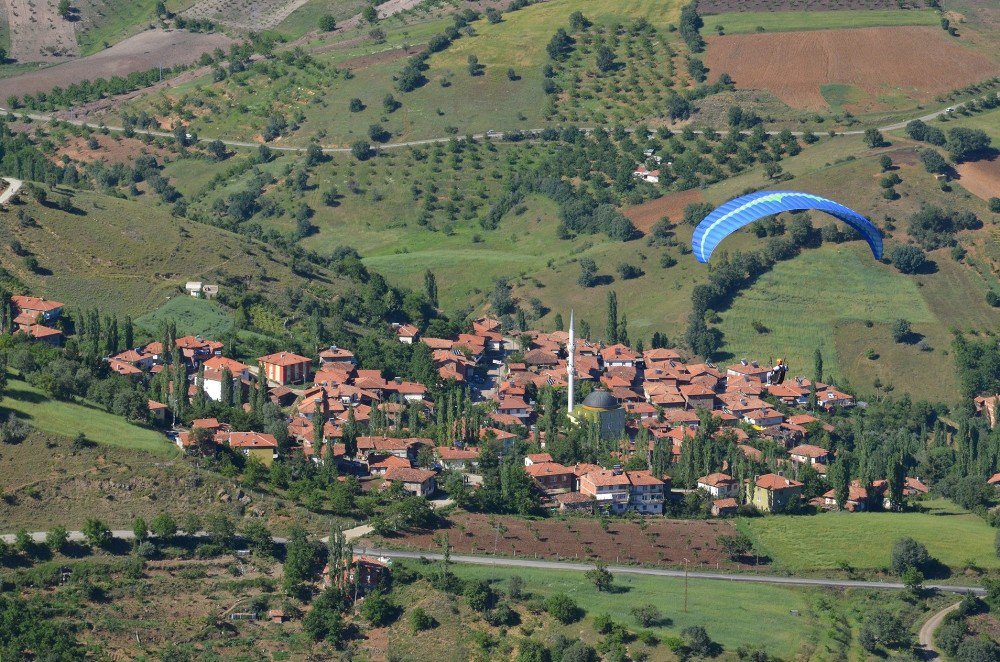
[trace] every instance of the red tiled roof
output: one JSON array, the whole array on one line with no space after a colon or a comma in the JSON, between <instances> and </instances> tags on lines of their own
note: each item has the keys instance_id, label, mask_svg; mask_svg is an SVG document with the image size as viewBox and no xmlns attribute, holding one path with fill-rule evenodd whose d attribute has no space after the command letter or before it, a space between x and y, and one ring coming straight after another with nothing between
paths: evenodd
<instances>
[{"instance_id":1,"label":"red tiled roof","mask_svg":"<svg viewBox=\"0 0 1000 662\"><path fill-rule=\"evenodd\" d=\"M22 311L27 310L42 312L50 312L64 307L64 304L60 302L47 300L43 298L29 296L15 295L11 297L12 304Z\"/></svg>"},{"instance_id":2,"label":"red tiled roof","mask_svg":"<svg viewBox=\"0 0 1000 662\"><path fill-rule=\"evenodd\" d=\"M412 468L396 467L388 468L384 478L389 481L401 481L407 483L422 483L436 476L435 472L428 470Z\"/></svg>"},{"instance_id":3,"label":"red tiled roof","mask_svg":"<svg viewBox=\"0 0 1000 662\"><path fill-rule=\"evenodd\" d=\"M803 483L772 473L760 476L755 483L757 487L769 490L782 490L797 487L802 487Z\"/></svg>"},{"instance_id":4,"label":"red tiled roof","mask_svg":"<svg viewBox=\"0 0 1000 662\"><path fill-rule=\"evenodd\" d=\"M280 366L287 366L305 363L312 363L309 358L289 352L281 352L263 356L258 358L258 362L263 363Z\"/></svg>"},{"instance_id":5,"label":"red tiled roof","mask_svg":"<svg viewBox=\"0 0 1000 662\"><path fill-rule=\"evenodd\" d=\"M270 434L255 432L230 432L228 439L228 446L235 448L268 448L275 449L279 446L276 438Z\"/></svg>"},{"instance_id":6,"label":"red tiled roof","mask_svg":"<svg viewBox=\"0 0 1000 662\"><path fill-rule=\"evenodd\" d=\"M731 484L736 482L732 476L722 473L716 472L697 479L697 483L707 485L711 487L718 487L722 485Z\"/></svg>"}]
</instances>

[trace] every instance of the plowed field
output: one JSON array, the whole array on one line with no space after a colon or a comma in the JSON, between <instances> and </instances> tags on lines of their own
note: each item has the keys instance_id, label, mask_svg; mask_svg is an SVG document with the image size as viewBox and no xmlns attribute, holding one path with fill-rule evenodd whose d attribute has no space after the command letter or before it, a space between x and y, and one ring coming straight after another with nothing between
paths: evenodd
<instances>
[{"instance_id":1,"label":"plowed field","mask_svg":"<svg viewBox=\"0 0 1000 662\"><path fill-rule=\"evenodd\" d=\"M1000 72L1000 66L988 57L965 48L941 30L927 27L881 27L873 28L717 36L709 36L706 62L714 78L724 72L732 76L738 88L768 90L790 106L817 110L826 109L828 104L821 92L822 85L849 85L861 92L861 97L844 108L853 112L879 109L885 105L879 97L905 97L918 101L928 101L937 94L988 78Z\"/></svg>"},{"instance_id":2,"label":"plowed field","mask_svg":"<svg viewBox=\"0 0 1000 662\"><path fill-rule=\"evenodd\" d=\"M746 567L731 561L718 545L717 540L720 535L732 535L737 531L730 521L674 520L652 517L641 522L618 520L609 522L606 529L594 517L571 517L564 520L550 519L531 521L519 518L468 513L453 514L448 528L424 532L411 532L385 539L373 536L365 539L368 544L383 545L440 551L441 534L447 533L453 552L457 554L497 554L505 556L571 560L602 560L609 563L634 563L664 565L682 565L686 557L694 567Z\"/></svg>"}]
</instances>

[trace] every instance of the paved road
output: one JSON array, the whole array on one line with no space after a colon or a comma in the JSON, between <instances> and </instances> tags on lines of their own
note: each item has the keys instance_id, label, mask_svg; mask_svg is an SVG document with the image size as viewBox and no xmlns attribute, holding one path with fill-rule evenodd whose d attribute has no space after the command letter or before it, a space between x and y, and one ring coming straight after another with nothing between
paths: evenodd
<instances>
[{"instance_id":1,"label":"paved road","mask_svg":"<svg viewBox=\"0 0 1000 662\"><path fill-rule=\"evenodd\" d=\"M60 122L96 130L103 128L113 132L124 132L124 127L102 125L80 120L64 119L45 113L27 113L19 111L12 111L0 105L0 113L12 113L18 116L27 116L34 121L47 122ZM379 150L387 150L449 142L454 136L382 144L374 146ZM265 143L225 140L220 141L228 147L256 148ZM173 137L172 133L152 130L134 129L135 134L157 137ZM267 145L272 151L300 153L305 151L305 147ZM506 134L501 131L487 133L472 134L473 139L481 140L487 138L502 140ZM322 146L323 153L349 153L351 148ZM908 120L877 128L882 132L904 128ZM929 121L946 113L946 108L918 117L923 121ZM837 135L862 135L864 130L839 131ZM519 133L538 136L543 129L528 129ZM198 142L206 143L213 142L215 138L198 136ZM592 132L594 127L580 127L583 132ZM801 136L806 132L792 131L792 135ZM777 135L779 131L768 131L769 135ZM715 133L726 134L728 130L720 130ZM704 131L695 131L697 135ZM744 130L740 133L750 133Z\"/></svg>"},{"instance_id":2,"label":"paved road","mask_svg":"<svg viewBox=\"0 0 1000 662\"><path fill-rule=\"evenodd\" d=\"M686 577L700 579L765 584L887 590L902 590L906 588L902 583L853 580L789 577L782 576L693 571L686 573L682 570L628 566L607 566L608 571L614 573L679 578ZM551 570L587 571L594 569L592 564L481 556L451 555L451 561L457 563ZM432 560L443 560L443 555L434 553L403 551L379 548L355 547L355 552L370 555L412 559L424 558ZM955 593L965 593L972 592L978 595L985 595L983 587L935 584L924 584L926 588Z\"/></svg>"},{"instance_id":3,"label":"paved road","mask_svg":"<svg viewBox=\"0 0 1000 662\"><path fill-rule=\"evenodd\" d=\"M946 616L959 608L961 603L956 603L932 615L922 626L919 632L919 646L921 650L921 658L927 660L935 659L940 656L940 652L934 645L933 637L936 631Z\"/></svg>"},{"instance_id":4,"label":"paved road","mask_svg":"<svg viewBox=\"0 0 1000 662\"><path fill-rule=\"evenodd\" d=\"M613 573L678 578L687 577L697 579L763 584L885 590L902 590L906 588L903 583L794 577L771 575L757 575L719 572L689 571L672 569L609 565L608 570ZM593 564L484 556L460 555L450 555L451 562L459 563L508 567L581 572L593 569ZM444 556L438 553L406 551L364 546L354 546L354 553L394 558L442 560ZM934 584L925 584L925 588L954 593L972 593L985 596L985 589L979 586ZM131 530L113 530L112 535L116 538L127 540L135 539ZM68 538L72 541L82 541L86 538L81 531L71 531ZM47 532L31 532L31 537L37 542L45 542ZM0 538L9 543L14 543L15 534L3 534ZM287 542L286 538L274 536L274 542L280 544ZM928 622L924 628L930 627L930 633L938 625ZM367 527L362 526L345 532L349 534ZM197 537L207 537L207 532L197 532ZM355 539L360 536L356 533L347 539ZM439 507L447 505L447 501L441 501ZM943 618L945 612L935 615ZM924 634L923 628L921 634L922 643ZM325 537L319 541L327 542Z\"/></svg>"}]
</instances>

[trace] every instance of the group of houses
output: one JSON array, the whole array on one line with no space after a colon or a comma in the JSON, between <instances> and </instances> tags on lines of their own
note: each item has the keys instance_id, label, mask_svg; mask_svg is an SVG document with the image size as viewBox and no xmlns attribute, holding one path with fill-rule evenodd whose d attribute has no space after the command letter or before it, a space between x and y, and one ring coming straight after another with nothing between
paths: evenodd
<instances>
[{"instance_id":1,"label":"group of houses","mask_svg":"<svg viewBox=\"0 0 1000 662\"><path fill-rule=\"evenodd\" d=\"M684 444L696 435L702 409L720 421L721 432L735 435L740 449L749 459L763 459L755 439L767 439L786 449L788 458L778 459L778 472L754 477L740 484L731 476L718 472L700 478L697 487L712 494L715 514L726 515L745 502L763 511L778 512L800 502L803 484L791 478L805 464L824 477L833 458L827 449L805 442L811 432L834 429L807 412L787 414L788 409L813 405L825 411L856 406L854 397L827 384L793 376L778 385L769 383L770 366L745 359L726 366L686 361L672 348L655 348L641 352L622 344L608 345L578 338L571 344L568 332L521 331L516 352L497 318L483 317L473 321L470 332L450 338L426 337L412 324L393 324L392 330L399 343L428 345L440 378L468 385L490 400L488 418L481 432L505 443L530 438L545 450L545 437L535 428L540 405L532 398L540 387L567 388L570 366L577 384L590 382L589 394L570 417L574 422L592 414L620 443L616 468L588 465L562 466L545 453L527 456L524 469L551 507L660 514L671 493L671 477L617 468L638 454L648 460L659 445L667 445L673 460L679 462ZM201 395L216 402L239 388L246 393L263 382L270 400L288 412L288 432L292 450L317 463L333 461L349 472L378 476L422 497L436 492L438 472L444 468L474 474L480 451L473 445L437 446L431 438L358 435L349 455L343 440L345 425L364 435L375 413L388 429L406 432L403 421L410 406L433 412L427 386L359 367L351 350L331 345L318 353L318 362L288 350L259 357L253 366L225 356L223 342L187 335L173 341L189 377L188 398ZM176 436L176 443L185 449L208 440L270 465L278 456L279 445L273 434L235 431L216 419L200 419ZM55 328L64 305L30 296L11 297L13 326L37 340L59 344L62 332ZM106 358L109 370L135 378L164 370L167 351L160 342L151 342ZM845 509L866 510L885 500L885 480L867 487L852 485ZM976 398L976 408L995 425L1000 396ZM151 414L165 424L169 406L150 399ZM917 478L907 478L906 491L916 494L928 489ZM837 500L832 490L814 502L819 507L833 507ZM500 372L495 382L479 381L488 364ZM574 347L572 362L566 351Z\"/></svg>"}]
</instances>

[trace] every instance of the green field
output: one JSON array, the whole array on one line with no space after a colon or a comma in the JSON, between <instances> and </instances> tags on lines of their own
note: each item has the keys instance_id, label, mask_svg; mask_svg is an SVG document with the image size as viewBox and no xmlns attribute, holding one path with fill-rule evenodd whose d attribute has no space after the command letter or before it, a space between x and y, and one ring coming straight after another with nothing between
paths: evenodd
<instances>
[{"instance_id":1,"label":"green field","mask_svg":"<svg viewBox=\"0 0 1000 662\"><path fill-rule=\"evenodd\" d=\"M793 572L811 572L836 569L843 561L860 570L878 570L888 566L893 542L900 537L909 536L923 543L934 558L953 569L962 569L969 561L982 568L997 569L1000 565L994 547L995 531L980 517L962 510L949 501L938 499L923 502L929 513L827 513L811 516L775 516L742 520L739 526L753 538L758 551L768 554L777 566Z\"/></svg>"},{"instance_id":2,"label":"green field","mask_svg":"<svg viewBox=\"0 0 1000 662\"><path fill-rule=\"evenodd\" d=\"M18 379L9 379L6 395L0 402L0 414L6 416L5 410L14 412L34 427L45 433L71 438L82 432L89 440L102 444L144 451L163 456L174 457L179 451L162 433L126 422L123 418L116 416L88 403L58 401L50 398L45 393Z\"/></svg>"},{"instance_id":3,"label":"green field","mask_svg":"<svg viewBox=\"0 0 1000 662\"><path fill-rule=\"evenodd\" d=\"M723 322L718 326L725 334L726 346L739 358L755 358L763 361L776 356L785 357L795 374L807 374L811 370L813 353L818 346L827 357L833 355L835 326L839 322L869 320L887 325L902 315L920 328L937 322L913 280L873 260L867 246L855 244L807 251L793 260L779 263L736 299L730 309L722 314ZM767 333L759 333L753 329L753 322L761 322L771 330ZM831 371L828 377L839 378L844 375ZM865 347L858 347L856 351L863 354Z\"/></svg>"},{"instance_id":4,"label":"green field","mask_svg":"<svg viewBox=\"0 0 1000 662\"><path fill-rule=\"evenodd\" d=\"M701 33L706 36L716 34L718 25L723 26L725 34L758 32L761 26L767 32L856 28L883 26L937 26L940 20L938 11L930 9L917 10L795 11L729 13L703 16L704 26Z\"/></svg>"},{"instance_id":5,"label":"green field","mask_svg":"<svg viewBox=\"0 0 1000 662\"><path fill-rule=\"evenodd\" d=\"M219 339L233 327L233 320L221 310L218 305L211 301L187 296L182 294L175 297L156 310L135 320L136 326L152 336L158 338L164 322L170 320L176 324L178 336L193 335Z\"/></svg>"},{"instance_id":6,"label":"green field","mask_svg":"<svg viewBox=\"0 0 1000 662\"><path fill-rule=\"evenodd\" d=\"M90 55L105 49L105 43L112 45L145 30L156 21L155 10L156 0L130 0L126 3L112 0L83 0L76 4L83 18L83 29L77 31L77 40L80 46L82 56ZM167 0L165 4L170 12L179 12L193 5L195 0Z\"/></svg>"},{"instance_id":7,"label":"green field","mask_svg":"<svg viewBox=\"0 0 1000 662\"><path fill-rule=\"evenodd\" d=\"M276 31L290 38L297 38L313 30L317 30L320 17L328 14L333 16L339 23L359 13L366 3L362 0L338 0L334 2L327 0L311 0L304 5L295 10L277 26Z\"/></svg>"},{"instance_id":8,"label":"green field","mask_svg":"<svg viewBox=\"0 0 1000 662\"><path fill-rule=\"evenodd\" d=\"M620 574L615 576L618 593L598 592L581 572L495 567L455 564L452 569L459 577L495 580L497 589L503 590L509 577L519 574L525 581L525 588L533 596L545 597L557 593L569 594L588 613L584 621L566 626L546 620L545 624L528 621L542 641L559 633L595 645L599 640L591 624L595 616L606 614L633 630L638 629L630 611L634 606L655 604L669 623L649 628L661 638L678 635L686 627L700 624L725 651L728 659L740 645L752 644L765 647L770 654L785 659L846 659L860 650L852 636L851 624L876 602L900 614L906 623L916 624L922 620L923 605L916 608L901 602L895 595L856 591L830 591L757 584L745 584L695 579L689 580L687 612L684 611L685 581L680 579ZM650 651L651 659L674 659L662 644ZM407 644L417 647L434 645L432 641L418 638Z\"/></svg>"},{"instance_id":9,"label":"green field","mask_svg":"<svg viewBox=\"0 0 1000 662\"><path fill-rule=\"evenodd\" d=\"M987 112L982 112L968 116L964 116L959 113L954 115L955 119L950 119L946 122L936 122L934 124L946 132L951 128L959 126L984 130L991 138L995 148L1000 142L1000 109L995 109Z\"/></svg>"}]
</instances>

